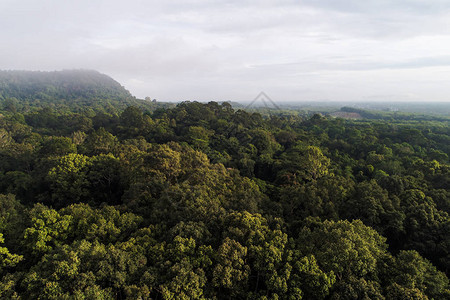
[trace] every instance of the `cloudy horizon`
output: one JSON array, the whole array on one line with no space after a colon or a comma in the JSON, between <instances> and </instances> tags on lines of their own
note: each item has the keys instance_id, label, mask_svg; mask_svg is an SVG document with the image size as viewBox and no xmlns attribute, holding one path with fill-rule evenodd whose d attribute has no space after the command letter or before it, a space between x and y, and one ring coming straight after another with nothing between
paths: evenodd
<instances>
[{"instance_id":1,"label":"cloudy horizon","mask_svg":"<svg viewBox=\"0 0 450 300\"><path fill-rule=\"evenodd\" d=\"M186 100L214 100L249 101L263 90L275 101L450 101L450 85L446 83L450 75L450 0L361 1L290 0L270 1L208 1L204 0L172 1L80 1L66 2L62 1L0 0L0 36L3 42L0 48L0 69L40 70L45 71L68 69L95 69L110 76L121 83L134 95L141 98L150 97L163 101Z\"/></svg>"}]
</instances>

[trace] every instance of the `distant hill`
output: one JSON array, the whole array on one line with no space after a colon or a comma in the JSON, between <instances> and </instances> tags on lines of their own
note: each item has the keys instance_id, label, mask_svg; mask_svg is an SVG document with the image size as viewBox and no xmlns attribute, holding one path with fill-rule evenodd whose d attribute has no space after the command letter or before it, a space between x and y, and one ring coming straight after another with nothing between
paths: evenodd
<instances>
[{"instance_id":1,"label":"distant hill","mask_svg":"<svg viewBox=\"0 0 450 300\"><path fill-rule=\"evenodd\" d=\"M44 107L48 107L60 112L69 111L73 112L91 110L109 112L114 112L129 105L144 106L153 106L148 101L138 100L134 97L119 83L107 75L91 70L64 70L62 71L43 72L39 71L0 71L0 109L12 111L26 112L35 110Z\"/></svg>"},{"instance_id":2,"label":"distant hill","mask_svg":"<svg viewBox=\"0 0 450 300\"><path fill-rule=\"evenodd\" d=\"M443 121L447 122L450 120L448 114L446 116L445 112L446 104L442 104L442 114L426 113L420 113L409 111L386 111L371 109L364 109L346 106L341 108L340 111L337 111L330 114L331 116L336 117L351 119L360 119L383 120L411 120L422 121L426 120ZM418 104L409 104L413 107Z\"/></svg>"}]
</instances>

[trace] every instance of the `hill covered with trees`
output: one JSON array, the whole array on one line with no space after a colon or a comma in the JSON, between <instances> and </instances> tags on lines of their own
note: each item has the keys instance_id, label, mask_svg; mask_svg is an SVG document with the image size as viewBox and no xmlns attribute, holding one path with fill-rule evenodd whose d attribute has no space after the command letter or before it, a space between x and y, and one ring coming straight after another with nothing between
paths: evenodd
<instances>
[{"instance_id":1,"label":"hill covered with trees","mask_svg":"<svg viewBox=\"0 0 450 300\"><path fill-rule=\"evenodd\" d=\"M83 112L69 103L65 112L48 108L32 110L3 110L0 119L0 298L43 299L448 299L450 295L448 275L450 264L449 172L450 130L447 121L367 120L347 120L316 115L310 116L263 114L233 109L230 104L183 102L172 108L119 107L110 112L96 111Z\"/></svg>"},{"instance_id":2,"label":"hill covered with trees","mask_svg":"<svg viewBox=\"0 0 450 300\"><path fill-rule=\"evenodd\" d=\"M5 110L15 112L27 112L36 110L44 107L53 109L63 113L66 112L87 112L91 111L112 113L131 105L150 109L153 104L146 101L138 100L134 97L119 83L107 75L91 70L65 70L63 71L44 72L36 71L0 71L0 105Z\"/></svg>"}]
</instances>

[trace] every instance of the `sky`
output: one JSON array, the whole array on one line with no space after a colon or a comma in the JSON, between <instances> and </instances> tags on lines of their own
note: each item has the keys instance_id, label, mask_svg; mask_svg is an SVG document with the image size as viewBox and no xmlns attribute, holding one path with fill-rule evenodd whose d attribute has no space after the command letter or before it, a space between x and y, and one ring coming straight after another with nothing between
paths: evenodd
<instances>
[{"instance_id":1,"label":"sky","mask_svg":"<svg viewBox=\"0 0 450 300\"><path fill-rule=\"evenodd\" d=\"M288 0L268 1L148 0L79 0L75 1L49 0L0 0L0 70L29 70L94 69L106 74L118 81L134 95L140 98L148 97L162 101L196 100L201 101L250 101L263 91L276 102L291 101L450 101L450 0Z\"/></svg>"}]
</instances>

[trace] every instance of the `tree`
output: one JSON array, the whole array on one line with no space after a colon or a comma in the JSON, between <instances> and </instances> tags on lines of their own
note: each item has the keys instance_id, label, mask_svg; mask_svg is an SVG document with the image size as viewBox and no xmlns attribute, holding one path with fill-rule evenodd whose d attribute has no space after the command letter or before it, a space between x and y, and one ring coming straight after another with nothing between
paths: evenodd
<instances>
[{"instance_id":1,"label":"tree","mask_svg":"<svg viewBox=\"0 0 450 300\"><path fill-rule=\"evenodd\" d=\"M72 143L71 139L67 137L52 137L43 141L42 147L40 150L41 157L53 155L56 156L63 156L72 153L76 153L77 151L76 145Z\"/></svg>"},{"instance_id":2,"label":"tree","mask_svg":"<svg viewBox=\"0 0 450 300\"><path fill-rule=\"evenodd\" d=\"M61 216L56 210L48 208L41 204L36 204L30 212L31 225L24 230L24 242L27 249L36 256L51 251L56 246L57 246L67 238L68 231L71 220L71 216Z\"/></svg>"},{"instance_id":3,"label":"tree","mask_svg":"<svg viewBox=\"0 0 450 300\"><path fill-rule=\"evenodd\" d=\"M110 154L106 155L102 154L101 155L95 156L90 159L90 165L86 176L89 182L90 198L92 198L94 203L107 203L110 205L121 204L121 198L128 185L128 180L125 176L126 174L124 164L117 158Z\"/></svg>"},{"instance_id":4,"label":"tree","mask_svg":"<svg viewBox=\"0 0 450 300\"><path fill-rule=\"evenodd\" d=\"M381 236L373 229L364 225L360 220L348 221L327 221L319 222L313 219L307 219L307 224L300 233L297 242L300 252L307 254L313 254L316 258L318 263L326 272L333 271L339 281L348 280L352 277L359 278L373 278L377 273L377 262L385 255L387 247L385 243L386 239Z\"/></svg>"},{"instance_id":5,"label":"tree","mask_svg":"<svg viewBox=\"0 0 450 300\"><path fill-rule=\"evenodd\" d=\"M88 135L81 146L82 152L87 155L95 155L112 153L113 150L117 142L117 138L102 127L102 128L92 132Z\"/></svg>"},{"instance_id":6,"label":"tree","mask_svg":"<svg viewBox=\"0 0 450 300\"><path fill-rule=\"evenodd\" d=\"M420 256L418 252L411 250L405 251L403 250L387 264L387 268L383 269L380 278L384 281L384 285L388 286L387 291L388 295L400 295L405 298L408 295L414 299L427 299L426 296L430 299L444 299L450 297L449 281L445 274L439 271L427 260Z\"/></svg>"},{"instance_id":7,"label":"tree","mask_svg":"<svg viewBox=\"0 0 450 300\"><path fill-rule=\"evenodd\" d=\"M288 185L280 187L280 200L283 207L283 213L285 220L292 224L296 222L300 222L308 216L319 217L327 219L338 220L343 213L339 211L350 199L354 192L354 184L353 180L339 176L324 176L315 181L312 181L302 185ZM294 230L297 226L292 226Z\"/></svg>"},{"instance_id":8,"label":"tree","mask_svg":"<svg viewBox=\"0 0 450 300\"><path fill-rule=\"evenodd\" d=\"M449 237L447 233L450 229L450 219L447 212L439 211L432 199L419 190L407 190L399 196L404 206L405 216L405 223L404 221L405 232L403 239L405 248L417 250L420 254L429 259L443 270L449 270L450 266L448 258L449 256Z\"/></svg>"},{"instance_id":9,"label":"tree","mask_svg":"<svg viewBox=\"0 0 450 300\"><path fill-rule=\"evenodd\" d=\"M161 286L161 292L163 299L179 299L183 300L194 299L205 299L203 289L206 283L206 277L204 273L201 269L194 269L185 259L179 263L177 263L169 269L169 273L172 277L171 280Z\"/></svg>"},{"instance_id":10,"label":"tree","mask_svg":"<svg viewBox=\"0 0 450 300\"><path fill-rule=\"evenodd\" d=\"M400 203L391 200L386 190L382 189L375 180L361 182L357 185L354 193L347 201L343 203L340 209L341 213L341 216L351 220L354 219L359 219L364 222L365 225L370 226L375 229L381 234L385 235L392 238L399 238L403 231L403 222L405 217L400 207Z\"/></svg>"},{"instance_id":11,"label":"tree","mask_svg":"<svg viewBox=\"0 0 450 300\"><path fill-rule=\"evenodd\" d=\"M52 299L87 297L94 299L110 299L123 297L132 290L147 298L150 291L145 287L137 291L135 284L138 282L144 271L144 267L147 261L140 247L135 247L132 241L113 245L106 245L96 242L91 243L81 239L70 245L61 245L51 253L47 254L25 274L22 284L26 287L24 295L31 299L40 297Z\"/></svg>"},{"instance_id":12,"label":"tree","mask_svg":"<svg viewBox=\"0 0 450 300\"><path fill-rule=\"evenodd\" d=\"M49 181L52 194L52 201L58 208L66 205L84 200L89 197L89 183L87 178L87 174L89 167L91 164L89 157L79 154L69 154L55 159L55 166L48 172L47 179Z\"/></svg>"},{"instance_id":13,"label":"tree","mask_svg":"<svg viewBox=\"0 0 450 300\"><path fill-rule=\"evenodd\" d=\"M230 296L233 297L245 296L250 273L250 267L246 264L247 254L247 247L242 246L239 242L232 240L227 237L219 248L217 254L217 263L214 268L212 280L214 285L220 289L225 289Z\"/></svg>"},{"instance_id":14,"label":"tree","mask_svg":"<svg viewBox=\"0 0 450 300\"><path fill-rule=\"evenodd\" d=\"M291 262L292 268L288 282L289 287L287 293L288 299L323 299L328 295L336 280L333 270L327 273L320 268L314 255L310 255L302 257L300 251L294 249Z\"/></svg>"},{"instance_id":15,"label":"tree","mask_svg":"<svg viewBox=\"0 0 450 300\"><path fill-rule=\"evenodd\" d=\"M304 147L299 145L288 150L281 155L281 160L279 168L280 170L278 176L282 178L292 178L287 180L289 181L298 182L315 180L323 176L328 174L328 168L331 160L324 156L320 148L313 146Z\"/></svg>"},{"instance_id":16,"label":"tree","mask_svg":"<svg viewBox=\"0 0 450 300\"><path fill-rule=\"evenodd\" d=\"M194 147L195 149L206 150L208 147L210 138L214 133L213 131L205 129L204 127L198 126L190 126L188 130L187 137L189 141Z\"/></svg>"},{"instance_id":17,"label":"tree","mask_svg":"<svg viewBox=\"0 0 450 300\"><path fill-rule=\"evenodd\" d=\"M251 265L252 275L256 277L256 282L252 283L256 292L266 286L268 291L285 293L287 289L286 278L285 265L283 261L287 239L287 235L280 230L279 225L274 228L270 228L268 222L259 214L252 214L245 212L239 212L231 213L225 221L226 227L225 236L236 241L247 248L249 265Z\"/></svg>"},{"instance_id":18,"label":"tree","mask_svg":"<svg viewBox=\"0 0 450 300\"><path fill-rule=\"evenodd\" d=\"M11 254L9 251L6 247L1 247L0 245L0 275L4 274L3 273L4 268L14 267L17 264L23 259L23 256L15 254ZM0 233L0 244L4 243L3 233Z\"/></svg>"},{"instance_id":19,"label":"tree","mask_svg":"<svg viewBox=\"0 0 450 300\"><path fill-rule=\"evenodd\" d=\"M83 239L89 241L99 241L105 244L126 240L130 232L134 232L142 222L142 218L129 212L122 213L117 209L112 206L105 206L100 209L94 209L86 204L74 204L60 210L59 212L61 216L70 218L70 223L68 229L67 236L69 240L79 240Z\"/></svg>"}]
</instances>

